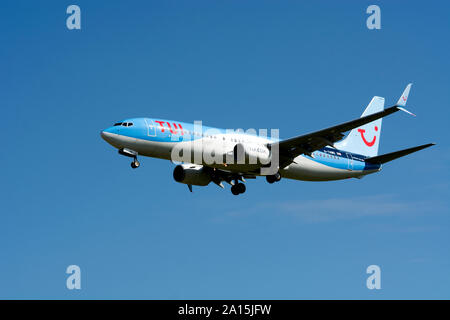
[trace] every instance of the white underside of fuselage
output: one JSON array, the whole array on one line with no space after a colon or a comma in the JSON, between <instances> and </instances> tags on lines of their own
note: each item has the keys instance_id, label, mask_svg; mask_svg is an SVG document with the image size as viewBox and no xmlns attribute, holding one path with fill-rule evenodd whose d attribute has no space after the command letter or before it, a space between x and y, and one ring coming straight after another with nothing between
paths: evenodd
<instances>
[{"instance_id":1,"label":"white underside of fuselage","mask_svg":"<svg viewBox=\"0 0 450 320\"><path fill-rule=\"evenodd\" d=\"M358 170L353 170L334 168L310 159L303 156L299 156L294 160L296 161L285 168L280 170L281 176L285 178L298 180L309 181L323 181L338 180L352 178L360 178L369 173Z\"/></svg>"},{"instance_id":2,"label":"white underside of fuselage","mask_svg":"<svg viewBox=\"0 0 450 320\"><path fill-rule=\"evenodd\" d=\"M380 171L378 170L355 170L335 168L321 163L301 155L295 158L294 162L279 171L282 177L290 179L308 181L323 181L338 180L352 178L360 178L365 175ZM178 144L188 143L191 144L193 142L160 142L134 138L112 133L107 133L108 137L104 139L118 149L125 148L132 149L142 156L164 159L172 161L172 149ZM247 173L248 168L244 166L240 166L236 165L232 166L220 164L206 164L201 158L197 162L194 157L192 163L214 167L224 170L242 173ZM194 149L203 148L208 148L208 142L200 139L193 143ZM253 172L250 174L260 175Z\"/></svg>"}]
</instances>

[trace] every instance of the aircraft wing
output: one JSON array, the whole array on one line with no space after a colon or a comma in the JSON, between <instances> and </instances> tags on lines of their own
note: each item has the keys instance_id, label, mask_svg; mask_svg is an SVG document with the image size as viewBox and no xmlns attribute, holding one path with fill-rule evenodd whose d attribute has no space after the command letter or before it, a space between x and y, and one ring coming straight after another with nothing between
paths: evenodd
<instances>
[{"instance_id":1,"label":"aircraft wing","mask_svg":"<svg viewBox=\"0 0 450 320\"><path fill-rule=\"evenodd\" d=\"M336 142L340 140L345 136L344 133L358 127L401 110L409 113L408 111L396 105L382 111L334 126L314 132L273 143L270 146L275 153L276 147L278 147L279 157L279 165L281 169L293 162L295 157L302 154L310 155L315 151L328 145L331 146Z\"/></svg>"}]
</instances>

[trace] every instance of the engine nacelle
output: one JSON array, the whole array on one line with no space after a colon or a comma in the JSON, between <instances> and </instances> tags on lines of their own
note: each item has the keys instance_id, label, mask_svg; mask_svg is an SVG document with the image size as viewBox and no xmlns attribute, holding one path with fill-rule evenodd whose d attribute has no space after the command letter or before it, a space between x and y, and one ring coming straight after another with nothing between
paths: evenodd
<instances>
[{"instance_id":1,"label":"engine nacelle","mask_svg":"<svg viewBox=\"0 0 450 320\"><path fill-rule=\"evenodd\" d=\"M245 144L239 143L233 148L234 158L234 163L237 164L264 165L270 163L271 159L271 152L266 146L258 144Z\"/></svg>"},{"instance_id":2,"label":"engine nacelle","mask_svg":"<svg viewBox=\"0 0 450 320\"><path fill-rule=\"evenodd\" d=\"M205 171L203 166L199 165L189 164L182 164L175 167L173 172L173 176L176 181L180 183L193 185L200 186L205 186L209 184L212 179L210 174Z\"/></svg>"}]
</instances>

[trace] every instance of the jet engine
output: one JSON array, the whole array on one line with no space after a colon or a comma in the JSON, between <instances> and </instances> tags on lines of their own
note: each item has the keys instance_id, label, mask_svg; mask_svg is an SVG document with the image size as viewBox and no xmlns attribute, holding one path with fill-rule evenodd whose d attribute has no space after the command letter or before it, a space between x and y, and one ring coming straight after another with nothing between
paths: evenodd
<instances>
[{"instance_id":1,"label":"jet engine","mask_svg":"<svg viewBox=\"0 0 450 320\"><path fill-rule=\"evenodd\" d=\"M199 165L189 164L183 164L177 165L174 169L173 174L174 180L180 183L191 185L202 186L206 186L211 182L212 178L210 174L205 170L203 166Z\"/></svg>"}]
</instances>

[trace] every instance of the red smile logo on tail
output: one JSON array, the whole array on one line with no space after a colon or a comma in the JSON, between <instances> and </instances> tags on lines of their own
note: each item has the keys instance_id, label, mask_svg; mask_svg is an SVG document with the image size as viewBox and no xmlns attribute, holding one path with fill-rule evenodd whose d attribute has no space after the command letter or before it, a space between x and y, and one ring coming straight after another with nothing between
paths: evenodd
<instances>
[{"instance_id":1,"label":"red smile logo on tail","mask_svg":"<svg viewBox=\"0 0 450 320\"><path fill-rule=\"evenodd\" d=\"M372 147L375 143L376 139L376 135L374 136L372 141L367 141L364 135L365 131L364 129L358 129L358 133L359 131L361 135L361 137L363 141L368 147ZM378 131L378 127L376 126L374 127L375 131Z\"/></svg>"}]
</instances>

